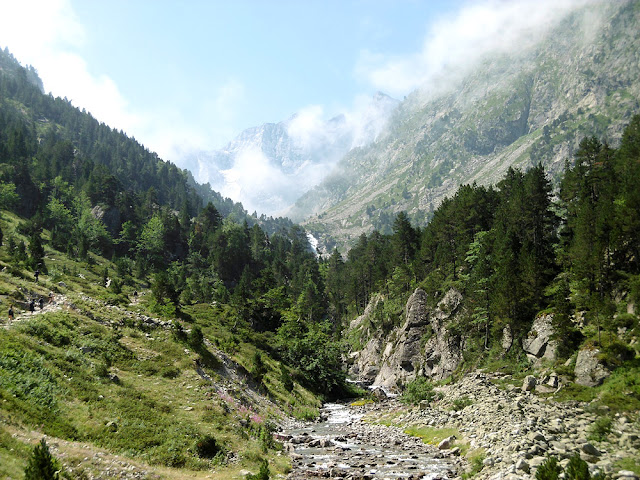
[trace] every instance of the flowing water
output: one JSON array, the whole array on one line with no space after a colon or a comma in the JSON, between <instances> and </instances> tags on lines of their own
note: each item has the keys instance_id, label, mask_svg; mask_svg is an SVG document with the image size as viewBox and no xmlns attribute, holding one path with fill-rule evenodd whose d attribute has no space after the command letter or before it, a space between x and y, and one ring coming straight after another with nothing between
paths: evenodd
<instances>
[{"instance_id":1,"label":"flowing water","mask_svg":"<svg viewBox=\"0 0 640 480\"><path fill-rule=\"evenodd\" d=\"M368 424L360 420L362 415L355 414L348 406L339 404L326 404L323 411L324 422L308 424L291 429L285 433L292 436L294 468L290 478L297 479L318 477L331 478L410 479L431 479L451 477L454 468L451 462L445 459L435 458L436 451L418 439L406 435L395 428Z\"/></svg>"}]
</instances>

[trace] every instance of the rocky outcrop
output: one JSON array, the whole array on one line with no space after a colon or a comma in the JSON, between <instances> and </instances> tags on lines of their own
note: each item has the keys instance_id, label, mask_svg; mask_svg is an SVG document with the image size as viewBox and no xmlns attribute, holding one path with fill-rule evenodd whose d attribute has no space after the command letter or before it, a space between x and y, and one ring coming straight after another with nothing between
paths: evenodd
<instances>
[{"instance_id":1,"label":"rocky outcrop","mask_svg":"<svg viewBox=\"0 0 640 480\"><path fill-rule=\"evenodd\" d=\"M371 300L365 309L364 313L352 321L349 327L349 332L358 331L362 338L367 339L366 343L360 351L352 352L349 357L350 365L349 372L350 376L361 382L368 384L373 383L380 370L380 363L384 346L384 342L380 336L374 334L369 327L371 318L375 309L382 300L381 295L376 295Z\"/></svg>"},{"instance_id":2,"label":"rocky outcrop","mask_svg":"<svg viewBox=\"0 0 640 480\"><path fill-rule=\"evenodd\" d=\"M537 316L528 334L523 340L523 349L531 363L538 364L543 360L554 361L556 357L557 346L557 342L554 338L555 331L552 322L553 316L549 314Z\"/></svg>"},{"instance_id":3,"label":"rocky outcrop","mask_svg":"<svg viewBox=\"0 0 640 480\"><path fill-rule=\"evenodd\" d=\"M350 374L358 380L378 386L392 388L399 384L406 384L420 375L436 379L442 379L450 375L458 366L462 360L463 339L447 331L447 325L458 315L462 301L462 296L459 291L453 289L448 292L435 308L429 309L427 304L428 296L424 290L416 289L409 299L405 309L405 323L383 338L381 332L366 330L367 320L381 298L374 298L363 315L354 320L349 327L350 331L361 329L360 334L367 339L362 349L350 355Z\"/></svg>"},{"instance_id":4,"label":"rocky outcrop","mask_svg":"<svg viewBox=\"0 0 640 480\"><path fill-rule=\"evenodd\" d=\"M586 349L580 350L577 356L574 372L575 376L575 382L584 386L596 386L602 384L605 379L612 373L601 363L598 357L600 350L587 348Z\"/></svg>"}]
</instances>

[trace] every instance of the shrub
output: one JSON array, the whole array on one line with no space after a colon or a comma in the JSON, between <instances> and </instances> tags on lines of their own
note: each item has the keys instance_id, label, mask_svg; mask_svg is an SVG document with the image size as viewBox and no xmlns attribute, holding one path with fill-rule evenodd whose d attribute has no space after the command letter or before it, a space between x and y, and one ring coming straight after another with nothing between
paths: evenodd
<instances>
[{"instance_id":1,"label":"shrub","mask_svg":"<svg viewBox=\"0 0 640 480\"><path fill-rule=\"evenodd\" d=\"M259 384L263 383L264 376L267 372L267 367L264 361L260 352L256 351L253 356L253 365L251 373L256 382Z\"/></svg>"},{"instance_id":2,"label":"shrub","mask_svg":"<svg viewBox=\"0 0 640 480\"><path fill-rule=\"evenodd\" d=\"M280 370L280 379L283 385L284 389L288 392L292 392L295 386L290 374L286 367L282 364L281 363Z\"/></svg>"},{"instance_id":3,"label":"shrub","mask_svg":"<svg viewBox=\"0 0 640 480\"><path fill-rule=\"evenodd\" d=\"M560 466L556 457L549 457L537 468L535 476L536 480L557 480L562 470L561 466Z\"/></svg>"},{"instance_id":4,"label":"shrub","mask_svg":"<svg viewBox=\"0 0 640 480\"><path fill-rule=\"evenodd\" d=\"M170 379L174 379L178 377L179 376L181 372L179 368L174 366L164 367L160 372L160 375L164 378Z\"/></svg>"},{"instance_id":5,"label":"shrub","mask_svg":"<svg viewBox=\"0 0 640 480\"><path fill-rule=\"evenodd\" d=\"M565 469L565 480L590 480L590 475L587 462L583 461L578 454L574 454L570 459Z\"/></svg>"},{"instance_id":6,"label":"shrub","mask_svg":"<svg viewBox=\"0 0 640 480\"><path fill-rule=\"evenodd\" d=\"M198 326L194 326L189 333L187 340L190 346L196 350L204 345L204 336L200 327Z\"/></svg>"},{"instance_id":7,"label":"shrub","mask_svg":"<svg viewBox=\"0 0 640 480\"><path fill-rule=\"evenodd\" d=\"M612 323L614 327L619 328L623 328L632 329L636 325L637 319L635 315L627 313L621 313L614 318Z\"/></svg>"},{"instance_id":8,"label":"shrub","mask_svg":"<svg viewBox=\"0 0 640 480\"><path fill-rule=\"evenodd\" d=\"M631 360L635 357L635 351L627 345L618 341L614 341L603 348L600 358L605 364L611 368L617 367L621 365L625 362Z\"/></svg>"},{"instance_id":9,"label":"shrub","mask_svg":"<svg viewBox=\"0 0 640 480\"><path fill-rule=\"evenodd\" d=\"M459 411L465 408L465 407L473 404L473 401L468 397L464 396L459 398L458 398L453 401L452 408L455 411Z\"/></svg>"},{"instance_id":10,"label":"shrub","mask_svg":"<svg viewBox=\"0 0 640 480\"><path fill-rule=\"evenodd\" d=\"M602 441L606 440L606 436L611 432L612 423L612 419L606 415L601 417L597 418L595 422L590 426L588 438L591 440Z\"/></svg>"},{"instance_id":11,"label":"shrub","mask_svg":"<svg viewBox=\"0 0 640 480\"><path fill-rule=\"evenodd\" d=\"M197 441L195 446L196 454L201 458L206 458L210 459L215 457L219 453L223 452L223 448L218 443L216 439L211 435L206 435Z\"/></svg>"},{"instance_id":12,"label":"shrub","mask_svg":"<svg viewBox=\"0 0 640 480\"><path fill-rule=\"evenodd\" d=\"M270 472L267 460L263 460L259 470L258 474L247 474L245 478L247 480L269 480L270 476Z\"/></svg>"},{"instance_id":13,"label":"shrub","mask_svg":"<svg viewBox=\"0 0 640 480\"><path fill-rule=\"evenodd\" d=\"M428 381L425 377L419 377L408 384L400 399L405 403L414 405L419 403L424 400L430 402L434 400L435 396L433 384Z\"/></svg>"},{"instance_id":14,"label":"shrub","mask_svg":"<svg viewBox=\"0 0 640 480\"><path fill-rule=\"evenodd\" d=\"M25 469L25 480L53 480L58 478L60 468L56 459L51 454L44 438L42 438L39 444L34 449Z\"/></svg>"}]
</instances>

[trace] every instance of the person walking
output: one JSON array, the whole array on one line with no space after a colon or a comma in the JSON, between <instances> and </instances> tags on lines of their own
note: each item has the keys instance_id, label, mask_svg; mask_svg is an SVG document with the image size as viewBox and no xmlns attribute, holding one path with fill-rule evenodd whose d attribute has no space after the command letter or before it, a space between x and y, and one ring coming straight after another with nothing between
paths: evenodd
<instances>
[{"instance_id":1,"label":"person walking","mask_svg":"<svg viewBox=\"0 0 640 480\"><path fill-rule=\"evenodd\" d=\"M33 298L32 298L29 303L29 309L30 313L34 313L35 309L35 303Z\"/></svg>"},{"instance_id":2,"label":"person walking","mask_svg":"<svg viewBox=\"0 0 640 480\"><path fill-rule=\"evenodd\" d=\"M14 312L13 307L11 304L8 311L9 325L11 325L14 319Z\"/></svg>"},{"instance_id":3,"label":"person walking","mask_svg":"<svg viewBox=\"0 0 640 480\"><path fill-rule=\"evenodd\" d=\"M40 310L43 310L44 306L44 300L41 296L39 299L39 304Z\"/></svg>"}]
</instances>

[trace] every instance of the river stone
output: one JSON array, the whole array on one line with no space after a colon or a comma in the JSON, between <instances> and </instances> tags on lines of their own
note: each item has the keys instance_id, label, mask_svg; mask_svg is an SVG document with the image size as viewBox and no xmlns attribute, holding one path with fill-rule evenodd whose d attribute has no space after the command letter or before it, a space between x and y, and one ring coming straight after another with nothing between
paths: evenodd
<instances>
[{"instance_id":1,"label":"river stone","mask_svg":"<svg viewBox=\"0 0 640 480\"><path fill-rule=\"evenodd\" d=\"M597 386L603 383L604 379L608 377L610 373L598 359L599 350L595 348L588 348L579 351L577 357L574 371L576 384L577 383L581 385L590 387Z\"/></svg>"}]
</instances>

